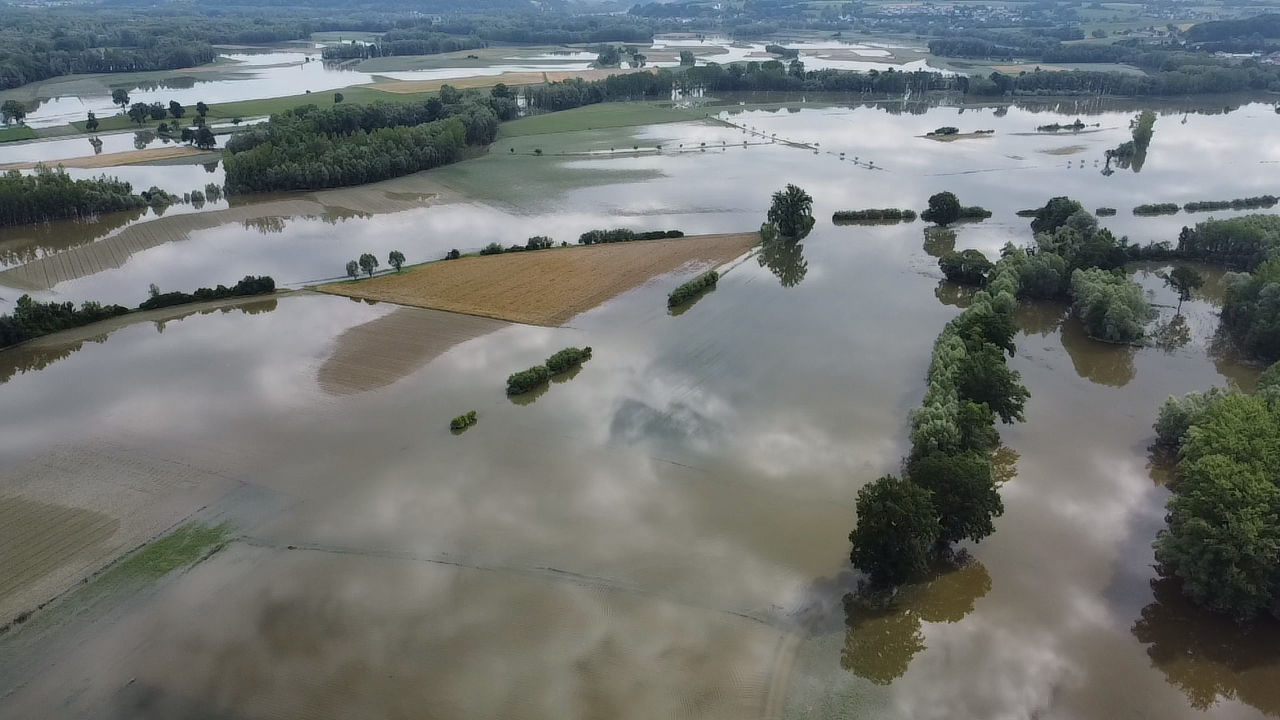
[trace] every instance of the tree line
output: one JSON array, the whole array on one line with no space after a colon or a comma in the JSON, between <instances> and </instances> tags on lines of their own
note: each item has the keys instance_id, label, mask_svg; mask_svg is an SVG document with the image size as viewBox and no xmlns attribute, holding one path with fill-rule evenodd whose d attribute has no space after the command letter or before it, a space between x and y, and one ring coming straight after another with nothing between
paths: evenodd
<instances>
[{"instance_id":1,"label":"tree line","mask_svg":"<svg viewBox=\"0 0 1280 720\"><path fill-rule=\"evenodd\" d=\"M465 36L456 36L430 30L414 28L415 29L394 29L385 33L374 42L355 42L326 46L322 51L322 58L326 60L357 59L404 55L426 55L460 51L485 47L486 43L481 39L473 35Z\"/></svg>"},{"instance_id":2,"label":"tree line","mask_svg":"<svg viewBox=\"0 0 1280 720\"><path fill-rule=\"evenodd\" d=\"M309 190L367 183L429 169L456 161L468 145L488 145L496 135L499 121L516 116L515 98L473 92L463 93L445 85L438 96L414 103L378 103L356 106L336 105L325 109L310 104L274 115L262 126L237 134L227 143L224 161L228 194L284 190Z\"/></svg>"},{"instance_id":3,"label":"tree line","mask_svg":"<svg viewBox=\"0 0 1280 720\"><path fill-rule=\"evenodd\" d=\"M39 165L33 173L25 174L17 170L10 170L0 176L0 227L96 216L104 213L172 204L176 199L162 190L153 188L143 193L134 193L130 183L103 175L97 178L74 180L60 167L56 170Z\"/></svg>"}]
</instances>

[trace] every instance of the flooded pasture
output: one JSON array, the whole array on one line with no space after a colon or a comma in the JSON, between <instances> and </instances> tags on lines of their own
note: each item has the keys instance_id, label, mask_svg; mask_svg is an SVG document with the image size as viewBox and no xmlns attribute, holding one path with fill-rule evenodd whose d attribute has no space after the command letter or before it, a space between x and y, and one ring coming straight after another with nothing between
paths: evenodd
<instances>
[{"instance_id":1,"label":"flooded pasture","mask_svg":"<svg viewBox=\"0 0 1280 720\"><path fill-rule=\"evenodd\" d=\"M0 295L139 303L150 281L181 290L264 273L287 285L336 276L359 253L401 250L413 262L543 234L566 241L595 226L727 233L756 229L773 189L792 181L814 195L817 227L799 246L740 257L713 290L679 315L667 312L666 294L694 271L686 269L647 282L554 328L442 319L436 312L306 293L56 337L0 353L0 517L37 504L77 541L40 544L46 577L72 578L91 562L184 518L231 525L235 540L208 560L109 604L86 605L74 591L0 638L0 717L294 717L1051 718L1280 716L1278 631L1268 624L1244 633L1186 606L1150 568L1168 492L1147 451L1156 407L1170 394L1253 381L1257 373L1216 348L1216 278L1175 315L1157 263L1130 268L1161 308L1167 343L1139 348L1096 344L1058 304L1024 305L1013 365L1031 391L1024 424L1000 427L1009 469L995 535L968 550L973 562L909 590L892 609L875 611L844 601L857 580L846 559L858 487L898 468L935 336L967 296L943 282L922 223L834 227L833 210L921 206L940 189L995 212L989 221L959 225L954 245L988 252L1030 240L1028 221L1013 214L1059 194L1120 211L1101 223L1136 242L1170 239L1204 214L1135 218L1132 206L1274 193L1275 113L1261 102L1214 114L1162 109L1144 166L1102 174L1102 153L1127 138L1131 107L1091 103L972 109L921 106L910 111L790 102L775 107L713 106L704 121L499 139L486 156L387 185L237 202L185 215L107 219L70 241L36 232L0 272ZM592 345L595 355L577 373L521 404L503 395L505 377L568 345ZM944 124L994 136L939 144L920 136ZM1071 136L1036 134L1035 126L1077 118L1099 126ZM448 418L476 409L479 425L453 435ZM100 501L109 482L130 487L111 504ZM94 247L117 253L99 267L87 261ZM6 615L26 606L0 595Z\"/></svg>"}]
</instances>

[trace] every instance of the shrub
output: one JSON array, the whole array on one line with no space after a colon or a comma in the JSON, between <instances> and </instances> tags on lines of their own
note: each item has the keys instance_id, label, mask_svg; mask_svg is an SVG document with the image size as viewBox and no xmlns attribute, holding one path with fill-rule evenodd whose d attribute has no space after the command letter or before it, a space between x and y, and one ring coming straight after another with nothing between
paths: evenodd
<instances>
[{"instance_id":1,"label":"shrub","mask_svg":"<svg viewBox=\"0 0 1280 720\"><path fill-rule=\"evenodd\" d=\"M450 260L457 259L462 256L458 249L451 249L445 256L444 260Z\"/></svg>"},{"instance_id":2,"label":"shrub","mask_svg":"<svg viewBox=\"0 0 1280 720\"><path fill-rule=\"evenodd\" d=\"M1107 207L1100 207L1095 210L1095 214L1100 217L1108 217L1117 215L1117 210L1115 208Z\"/></svg>"},{"instance_id":3,"label":"shrub","mask_svg":"<svg viewBox=\"0 0 1280 720\"><path fill-rule=\"evenodd\" d=\"M968 249L961 252L953 251L944 254L939 260L939 265L948 280L957 284L973 286L985 286L987 273L992 269L993 265L980 251L973 249Z\"/></svg>"},{"instance_id":4,"label":"shrub","mask_svg":"<svg viewBox=\"0 0 1280 720\"><path fill-rule=\"evenodd\" d=\"M917 217L917 213L909 209L885 208L872 208L860 210L846 210L833 213L832 220L835 224L886 221L900 221L913 222Z\"/></svg>"},{"instance_id":5,"label":"shrub","mask_svg":"<svg viewBox=\"0 0 1280 720\"><path fill-rule=\"evenodd\" d=\"M674 307L686 302L705 290L716 285L720 276L717 271L711 270L677 287L668 297L668 307Z\"/></svg>"},{"instance_id":6,"label":"shrub","mask_svg":"<svg viewBox=\"0 0 1280 720\"><path fill-rule=\"evenodd\" d=\"M980 206L966 206L961 208L960 213L960 219L985 219L992 216L992 212Z\"/></svg>"},{"instance_id":7,"label":"shrub","mask_svg":"<svg viewBox=\"0 0 1280 720\"><path fill-rule=\"evenodd\" d=\"M1273 206L1280 202L1280 198L1272 195L1264 195L1252 197L1240 198L1222 201L1202 201L1186 203L1183 207L1183 211L1190 212L1225 210L1229 209L1234 210L1268 208Z\"/></svg>"},{"instance_id":8,"label":"shrub","mask_svg":"<svg viewBox=\"0 0 1280 720\"><path fill-rule=\"evenodd\" d=\"M454 418L450 422L450 429L454 431L460 431L477 424L477 412L473 410Z\"/></svg>"},{"instance_id":9,"label":"shrub","mask_svg":"<svg viewBox=\"0 0 1280 720\"><path fill-rule=\"evenodd\" d=\"M958 134L959 132L958 128L951 126L942 126L927 134L929 135L938 136L942 136Z\"/></svg>"},{"instance_id":10,"label":"shrub","mask_svg":"<svg viewBox=\"0 0 1280 720\"><path fill-rule=\"evenodd\" d=\"M583 348L571 347L565 348L555 353L546 360L545 366L551 375L558 375L579 366L591 357L592 349L589 345Z\"/></svg>"},{"instance_id":11,"label":"shrub","mask_svg":"<svg viewBox=\"0 0 1280 720\"><path fill-rule=\"evenodd\" d=\"M496 242L492 242L480 250L480 255L492 255L501 254L507 250L500 244Z\"/></svg>"},{"instance_id":12,"label":"shrub","mask_svg":"<svg viewBox=\"0 0 1280 720\"><path fill-rule=\"evenodd\" d=\"M551 248L554 244L552 239L550 237L542 236L535 236L528 239L525 246L525 249L530 250L539 250Z\"/></svg>"},{"instance_id":13,"label":"shrub","mask_svg":"<svg viewBox=\"0 0 1280 720\"><path fill-rule=\"evenodd\" d=\"M1179 206L1174 203L1159 203L1155 204L1147 204L1136 206L1133 210L1133 215L1145 216L1149 216L1171 214L1176 214L1179 210Z\"/></svg>"},{"instance_id":14,"label":"shrub","mask_svg":"<svg viewBox=\"0 0 1280 720\"><path fill-rule=\"evenodd\" d=\"M506 391L507 395L518 395L531 391L549 380L551 373L545 365L537 365L526 370L514 373L508 377Z\"/></svg>"}]
</instances>

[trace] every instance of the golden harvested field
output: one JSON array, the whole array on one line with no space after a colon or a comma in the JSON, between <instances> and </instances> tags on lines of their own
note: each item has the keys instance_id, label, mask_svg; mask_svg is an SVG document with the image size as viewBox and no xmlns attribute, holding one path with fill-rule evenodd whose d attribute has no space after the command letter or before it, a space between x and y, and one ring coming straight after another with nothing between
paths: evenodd
<instances>
[{"instance_id":1,"label":"golden harvested field","mask_svg":"<svg viewBox=\"0 0 1280 720\"><path fill-rule=\"evenodd\" d=\"M691 264L715 266L734 259L759 242L758 232L618 243L465 258L429 263L395 274L389 274L361 281L330 284L319 288L323 292L538 325L557 326L621 293L658 276Z\"/></svg>"},{"instance_id":2,"label":"golden harvested field","mask_svg":"<svg viewBox=\"0 0 1280 720\"><path fill-rule=\"evenodd\" d=\"M48 165L61 165L71 168L84 168L88 169L128 165L143 162L185 157L202 154L208 151L185 145L183 146L163 147L86 156L64 159L44 163ZM38 162L22 162L0 165L0 170L35 168Z\"/></svg>"},{"instance_id":3,"label":"golden harvested field","mask_svg":"<svg viewBox=\"0 0 1280 720\"><path fill-rule=\"evenodd\" d=\"M477 76L436 80L406 81L387 81L364 86L377 90L395 93L418 93L438 91L442 85L448 85L460 89L491 87L499 83L510 85L526 85L562 81L568 79L581 78L588 81L603 79L612 75L630 72L654 72L648 69L639 69L633 70L608 68L571 71L525 72L510 72L497 75Z\"/></svg>"}]
</instances>

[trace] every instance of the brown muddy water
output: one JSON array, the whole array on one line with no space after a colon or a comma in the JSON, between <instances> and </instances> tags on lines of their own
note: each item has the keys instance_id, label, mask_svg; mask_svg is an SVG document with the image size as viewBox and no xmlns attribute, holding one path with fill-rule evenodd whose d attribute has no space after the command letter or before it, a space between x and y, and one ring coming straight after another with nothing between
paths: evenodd
<instances>
[{"instance_id":1,"label":"brown muddy water","mask_svg":"<svg viewBox=\"0 0 1280 720\"><path fill-rule=\"evenodd\" d=\"M726 113L723 118L820 147L742 146L738 129L687 123L638 129L634 141L709 148L653 157L578 159L488 156L428 176L472 200L333 221L284 219L267 234L237 221L134 252L116 268L55 284L48 296L138 302L150 281L177 289L266 271L287 282L335 274L359 252L401 249L412 259L540 234L566 239L598 225L724 233L758 226L771 191L790 180L814 194L818 226L797 250L745 259L685 313L669 315L664 298L687 273L655 279L557 327L456 325L447 344L379 341L380 336L432 327L423 311L300 293L247 313L228 309L1 352L0 504L9 498L133 518L230 522L237 537L222 553L112 605L86 608L75 591L0 639L0 717L129 718L423 717L604 718L1255 718L1280 715L1280 636L1271 625L1242 630L1188 607L1153 575L1151 547L1168 493L1147 452L1155 410L1166 396L1257 377L1214 347L1215 287L1182 306L1185 321L1162 347L1126 348L1090 342L1060 305L1025 306L1014 364L1032 393L1025 424L1000 428L1013 466L995 536L969 549L971 565L909 589L891 611L874 612L842 602L857 580L846 562L856 489L899 465L934 337L965 296L942 282L920 224L832 227L833 209L922 205L942 188L997 212L989 222L960 226L956 245L994 252L1006 241L1029 241L1028 222L1011 214L1060 193L1121 210L1104 224L1137 240L1172 239L1189 217L1134 219L1128 208L1143 202L1228 198L1273 191L1274 112L1255 104L1225 115L1161 115L1145 167L1104 177L1091 161L1124 138L1128 111L1085 116L1108 129L1067 139L1016 134L1074 113L936 109L919 116L834 108ZM505 377L570 344L596 351L578 374L519 405L503 395ZM998 130L990 140L941 144L914 137L941 125ZM1158 304L1177 304L1150 264L1133 270ZM598 135L511 140L569 147L610 141ZM95 500L109 482L141 489L105 507ZM454 436L448 418L476 409L480 424ZM1063 159L1037 150L1081 143L1089 149ZM93 543L132 547L97 523ZM69 561L51 550L40 560L57 569Z\"/></svg>"}]
</instances>

